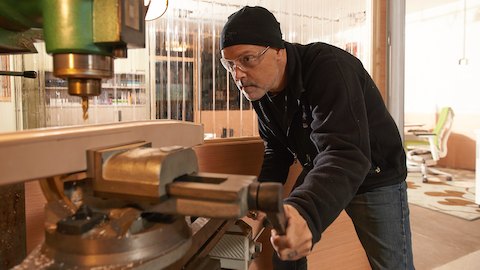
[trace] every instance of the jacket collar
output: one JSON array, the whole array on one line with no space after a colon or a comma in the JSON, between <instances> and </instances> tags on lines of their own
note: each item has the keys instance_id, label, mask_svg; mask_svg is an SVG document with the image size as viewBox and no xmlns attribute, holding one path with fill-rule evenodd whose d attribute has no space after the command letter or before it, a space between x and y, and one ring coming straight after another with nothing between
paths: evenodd
<instances>
[{"instance_id":1,"label":"jacket collar","mask_svg":"<svg viewBox=\"0 0 480 270\"><path fill-rule=\"evenodd\" d=\"M305 91L303 86L302 67L301 58L297 46L301 46L287 42L285 42L285 46L287 54L287 85L286 89L289 96L292 96L297 99L300 99L300 97Z\"/></svg>"},{"instance_id":2,"label":"jacket collar","mask_svg":"<svg viewBox=\"0 0 480 270\"><path fill-rule=\"evenodd\" d=\"M300 109L302 96L304 95L306 90L303 85L302 66L301 59L299 51L297 47L302 45L297 45L285 42L285 46L287 54L287 84L286 91L288 105L287 106L287 136L289 135L292 123L294 116Z\"/></svg>"}]
</instances>

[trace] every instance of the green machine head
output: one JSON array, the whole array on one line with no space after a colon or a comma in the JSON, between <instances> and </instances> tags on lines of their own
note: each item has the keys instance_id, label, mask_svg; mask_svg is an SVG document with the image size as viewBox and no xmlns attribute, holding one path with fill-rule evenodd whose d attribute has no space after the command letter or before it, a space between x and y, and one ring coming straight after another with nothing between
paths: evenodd
<instances>
[{"instance_id":1,"label":"green machine head","mask_svg":"<svg viewBox=\"0 0 480 270\"><path fill-rule=\"evenodd\" d=\"M54 75L67 80L69 95L81 96L84 113L84 118L88 117L88 97L99 95L101 91L101 79L113 77L113 59L119 57L127 57L127 48L145 48L145 16L148 7L144 5L144 0L25 0L21 1L11 0L1 0L0 5L0 53L15 53L36 52L32 41L44 38L47 52L53 56L54 69Z\"/></svg>"}]
</instances>

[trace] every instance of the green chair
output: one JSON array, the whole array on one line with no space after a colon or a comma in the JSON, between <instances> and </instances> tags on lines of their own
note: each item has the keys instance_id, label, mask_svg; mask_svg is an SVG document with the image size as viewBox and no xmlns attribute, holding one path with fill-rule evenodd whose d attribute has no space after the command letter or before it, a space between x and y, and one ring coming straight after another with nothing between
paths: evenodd
<instances>
[{"instance_id":1,"label":"green chair","mask_svg":"<svg viewBox=\"0 0 480 270\"><path fill-rule=\"evenodd\" d=\"M435 126L432 131L422 130L413 130L411 133L407 133L405 137L405 145L407 152L407 167L409 171L420 171L422 175L422 182L428 182L428 176L429 174L445 176L447 181L451 181L453 175L431 167L436 165L438 160L446 156L447 154L447 142L452 130L452 128L454 113L451 107L443 107L440 112Z\"/></svg>"}]
</instances>

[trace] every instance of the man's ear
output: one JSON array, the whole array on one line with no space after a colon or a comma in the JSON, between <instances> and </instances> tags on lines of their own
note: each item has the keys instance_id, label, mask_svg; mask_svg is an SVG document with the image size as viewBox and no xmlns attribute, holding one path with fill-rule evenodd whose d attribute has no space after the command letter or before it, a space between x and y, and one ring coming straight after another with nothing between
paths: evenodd
<instances>
[{"instance_id":1,"label":"man's ear","mask_svg":"<svg viewBox=\"0 0 480 270\"><path fill-rule=\"evenodd\" d=\"M276 56L277 61L280 61L284 59L285 57L286 59L286 49L281 49L275 48L276 53L275 57Z\"/></svg>"}]
</instances>

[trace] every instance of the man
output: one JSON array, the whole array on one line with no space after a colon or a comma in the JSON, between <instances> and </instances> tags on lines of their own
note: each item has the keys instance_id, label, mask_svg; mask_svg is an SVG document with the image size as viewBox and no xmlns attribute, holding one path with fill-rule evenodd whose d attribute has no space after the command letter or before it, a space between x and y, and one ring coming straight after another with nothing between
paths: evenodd
<instances>
[{"instance_id":1,"label":"man","mask_svg":"<svg viewBox=\"0 0 480 270\"><path fill-rule=\"evenodd\" d=\"M287 222L286 235L279 235L273 230L270 239L278 257L273 259L276 269L307 269L306 258L315 243L319 241L322 233L344 209L352 219L357 233L373 269L413 269L409 215L406 193L406 168L405 155L398 129L389 113L375 84L359 60L343 50L324 43L314 43L306 45L294 44L282 40L280 26L273 14L264 8L247 6L232 14L222 30L220 44L223 65L231 74L241 92L252 102L259 119L259 132L265 143L264 163L258 181L276 181L285 183L290 165L299 161L304 168L289 196L283 201Z\"/></svg>"}]
</instances>

